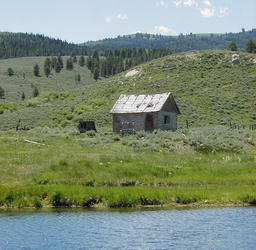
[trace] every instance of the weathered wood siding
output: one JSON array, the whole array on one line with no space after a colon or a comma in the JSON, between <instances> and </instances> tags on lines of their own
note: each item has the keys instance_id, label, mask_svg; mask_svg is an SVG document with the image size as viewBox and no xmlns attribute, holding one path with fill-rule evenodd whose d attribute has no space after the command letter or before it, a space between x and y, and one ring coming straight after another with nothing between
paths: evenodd
<instances>
[{"instance_id":1,"label":"weathered wood siding","mask_svg":"<svg viewBox=\"0 0 256 250\"><path fill-rule=\"evenodd\" d=\"M125 114L113 114L113 131L115 132L119 132L124 129L133 129L138 131L141 130L145 130L145 125L146 115L150 113L153 117L153 121L154 129L171 130L175 131L177 128L177 117L176 113L160 111L161 112L147 113L131 113ZM169 122L165 124L164 122L165 120L165 116L169 116Z\"/></svg>"},{"instance_id":2,"label":"weathered wood siding","mask_svg":"<svg viewBox=\"0 0 256 250\"><path fill-rule=\"evenodd\" d=\"M179 113L177 109L177 106L175 104L174 99L172 99L168 98L162 108L161 111L164 111L174 113Z\"/></svg>"},{"instance_id":3,"label":"weathered wood siding","mask_svg":"<svg viewBox=\"0 0 256 250\"><path fill-rule=\"evenodd\" d=\"M145 114L137 114L131 113L133 114L113 114L113 131L115 132L119 132L124 129L130 129L139 130L143 130L144 128L145 118Z\"/></svg>"},{"instance_id":4,"label":"weathered wood siding","mask_svg":"<svg viewBox=\"0 0 256 250\"><path fill-rule=\"evenodd\" d=\"M172 112L169 112L162 111L158 112L158 123L157 127L158 129L167 130L173 130L173 131L177 130L177 114ZM165 116L168 116L169 118L169 122L167 123L165 123Z\"/></svg>"}]
</instances>

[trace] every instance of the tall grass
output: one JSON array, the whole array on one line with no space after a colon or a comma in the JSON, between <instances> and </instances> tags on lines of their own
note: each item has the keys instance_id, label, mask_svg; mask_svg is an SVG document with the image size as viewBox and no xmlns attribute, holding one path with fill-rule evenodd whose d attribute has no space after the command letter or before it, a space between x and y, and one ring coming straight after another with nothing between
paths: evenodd
<instances>
[{"instance_id":1,"label":"tall grass","mask_svg":"<svg viewBox=\"0 0 256 250\"><path fill-rule=\"evenodd\" d=\"M158 131L152 134L142 133L121 137L120 135L105 132L94 135L75 135L71 132L64 131L56 134L49 132L43 134L27 132L18 133L0 133L0 206L11 207L22 207L31 206L39 208L43 206L83 206L87 207L94 206L124 207L146 205L205 203L227 203L244 202L253 204L255 199L256 183L255 179L256 171L256 161L253 135L247 131L229 131L224 128L213 128L212 131L202 129L178 132L162 132ZM230 137L245 144L243 150L238 153L231 143L229 150L221 151L219 145L216 150L211 138L211 131L222 133L227 132L227 142ZM193 143L200 139L196 139L200 131L209 135L209 143L205 137L204 144L211 145L212 150L201 151ZM122 140L147 143L148 147L131 144L124 144ZM24 139L34 140L42 144L40 146L27 143ZM153 146L158 150L151 151L147 148ZM173 145L171 149L167 147L166 143ZM165 144L161 144L163 140Z\"/></svg>"}]
</instances>

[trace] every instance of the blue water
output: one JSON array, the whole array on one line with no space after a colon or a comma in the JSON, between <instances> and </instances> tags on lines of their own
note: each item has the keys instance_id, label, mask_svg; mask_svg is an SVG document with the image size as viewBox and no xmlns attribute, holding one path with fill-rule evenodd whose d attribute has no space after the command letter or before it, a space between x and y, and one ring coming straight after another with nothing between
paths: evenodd
<instances>
[{"instance_id":1,"label":"blue water","mask_svg":"<svg viewBox=\"0 0 256 250\"><path fill-rule=\"evenodd\" d=\"M214 249L256 249L256 208L224 208L222 209L176 210L140 211L128 211L124 212L112 211L97 212L95 211L75 211L24 213L20 212L0 213L0 249L101 249Z\"/></svg>"}]
</instances>

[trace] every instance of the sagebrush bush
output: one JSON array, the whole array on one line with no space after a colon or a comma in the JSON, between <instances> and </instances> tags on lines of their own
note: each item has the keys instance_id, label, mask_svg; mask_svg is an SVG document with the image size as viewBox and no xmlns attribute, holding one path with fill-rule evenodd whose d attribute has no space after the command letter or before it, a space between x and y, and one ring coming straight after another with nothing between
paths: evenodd
<instances>
[{"instance_id":1,"label":"sagebrush bush","mask_svg":"<svg viewBox=\"0 0 256 250\"><path fill-rule=\"evenodd\" d=\"M253 135L250 131L246 130L232 130L226 127L203 127L205 128L191 129L189 137L189 143L194 147L196 151L205 152L223 151L224 152L242 152L246 150L250 144L255 144L255 139Z\"/></svg>"},{"instance_id":2,"label":"sagebrush bush","mask_svg":"<svg viewBox=\"0 0 256 250\"><path fill-rule=\"evenodd\" d=\"M256 137L254 133L246 129L230 129L229 127L221 126L210 127L206 127L190 129L189 130L167 131L156 130L152 133L148 133L141 131L136 132L133 134L129 134L121 136L119 134L111 133L97 133L97 140L90 143L95 144L102 144L106 145L115 142L120 142L121 145L130 147L136 150L143 151L150 151L154 152L167 151L171 152L176 151L180 152L187 151L188 149L196 151L208 153L211 152L241 152L245 151L256 144Z\"/></svg>"}]
</instances>

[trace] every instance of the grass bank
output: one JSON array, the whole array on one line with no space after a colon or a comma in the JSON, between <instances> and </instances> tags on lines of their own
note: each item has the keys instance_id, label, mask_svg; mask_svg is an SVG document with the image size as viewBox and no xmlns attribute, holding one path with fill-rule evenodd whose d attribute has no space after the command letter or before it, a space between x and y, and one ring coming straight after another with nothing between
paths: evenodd
<instances>
[{"instance_id":1,"label":"grass bank","mask_svg":"<svg viewBox=\"0 0 256 250\"><path fill-rule=\"evenodd\" d=\"M213 127L173 132L164 132L160 131L150 134L140 132L133 135L122 136L104 131L97 134L91 132L81 135L74 131L54 130L46 128L20 133L0 132L0 204L1 208L44 207L111 207L170 206L203 206L239 204L256 204L256 173L255 134L246 130L233 130L223 127ZM40 144L32 144L25 141L30 140L38 142Z\"/></svg>"}]
</instances>

